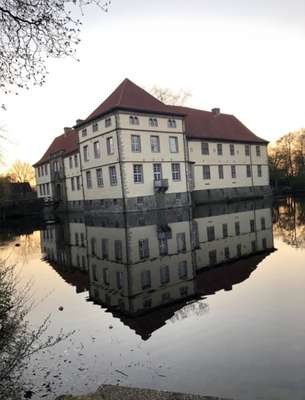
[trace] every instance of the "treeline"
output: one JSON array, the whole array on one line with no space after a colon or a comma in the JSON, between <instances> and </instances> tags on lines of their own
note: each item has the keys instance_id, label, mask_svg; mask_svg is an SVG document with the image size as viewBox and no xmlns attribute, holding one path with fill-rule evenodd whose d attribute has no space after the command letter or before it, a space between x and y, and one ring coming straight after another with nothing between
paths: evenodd
<instances>
[{"instance_id":1,"label":"treeline","mask_svg":"<svg viewBox=\"0 0 305 400\"><path fill-rule=\"evenodd\" d=\"M268 152L270 172L270 177L271 185L276 189L290 188L295 191L305 191L305 167L304 163L305 157L305 128L298 131L289 133L283 136L275 142L270 144L268 148Z\"/></svg>"}]
</instances>

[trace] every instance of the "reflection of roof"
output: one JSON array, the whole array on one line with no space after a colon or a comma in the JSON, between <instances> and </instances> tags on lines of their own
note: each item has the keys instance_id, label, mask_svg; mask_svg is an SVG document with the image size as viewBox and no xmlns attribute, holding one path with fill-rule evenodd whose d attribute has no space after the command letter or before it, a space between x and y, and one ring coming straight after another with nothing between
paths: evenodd
<instances>
[{"instance_id":1,"label":"reflection of roof","mask_svg":"<svg viewBox=\"0 0 305 400\"><path fill-rule=\"evenodd\" d=\"M47 259L48 263L52 266L55 271L61 276L64 281L76 288L76 293L81 293L85 291L88 291L89 285L89 280L88 273L84 271L81 271L75 268L61 265Z\"/></svg>"},{"instance_id":2,"label":"reflection of roof","mask_svg":"<svg viewBox=\"0 0 305 400\"><path fill-rule=\"evenodd\" d=\"M160 306L153 309L142 310L140 315L135 315L123 313L116 308L110 308L99 301L96 302L100 304L126 325L133 330L144 340L148 340L153 332L161 328L177 311L181 309L192 300L200 298L204 296L212 295L221 290L231 290L233 286L238 284L248 279L253 271L257 268L258 264L271 252L266 250L265 252L235 261L231 263L225 264L208 269L205 269L198 273L194 280L195 290L195 294L191 297L180 299L168 305ZM91 298L92 302L97 299Z\"/></svg>"},{"instance_id":3,"label":"reflection of roof","mask_svg":"<svg viewBox=\"0 0 305 400\"><path fill-rule=\"evenodd\" d=\"M249 278L252 272L256 269L258 265L271 251L267 251L262 253L243 258L231 263L220 265L203 271L198 274L196 278L197 290L202 296L211 295L221 290L225 290L227 291L232 290L233 286L242 282Z\"/></svg>"},{"instance_id":4,"label":"reflection of roof","mask_svg":"<svg viewBox=\"0 0 305 400\"><path fill-rule=\"evenodd\" d=\"M67 132L55 138L41 159L36 163L32 166L36 167L44 163L49 161L50 154L51 155L61 151L66 155L72 153L76 151L78 151L78 135L76 130L72 129Z\"/></svg>"}]
</instances>

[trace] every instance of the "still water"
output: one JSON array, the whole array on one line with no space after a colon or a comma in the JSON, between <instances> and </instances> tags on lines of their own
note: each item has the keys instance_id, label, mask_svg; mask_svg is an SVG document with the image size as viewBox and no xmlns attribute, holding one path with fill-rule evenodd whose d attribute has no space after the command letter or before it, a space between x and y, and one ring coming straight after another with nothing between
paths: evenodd
<instances>
[{"instance_id":1,"label":"still water","mask_svg":"<svg viewBox=\"0 0 305 400\"><path fill-rule=\"evenodd\" d=\"M100 385L105 383L220 396L237 399L305 399L305 201L288 198L273 204L261 201L198 208L194 210L177 209L173 212L106 216L97 215L87 216L76 214L28 228L1 227L0 257L17 264L23 281L31 281L32 296L36 304L29 317L33 328L38 326L50 314L49 335L55 335L62 329L65 333L75 331L69 339L33 357L24 376L28 388L34 391L33 399L52 399L63 393L82 393L93 391Z\"/></svg>"}]
</instances>

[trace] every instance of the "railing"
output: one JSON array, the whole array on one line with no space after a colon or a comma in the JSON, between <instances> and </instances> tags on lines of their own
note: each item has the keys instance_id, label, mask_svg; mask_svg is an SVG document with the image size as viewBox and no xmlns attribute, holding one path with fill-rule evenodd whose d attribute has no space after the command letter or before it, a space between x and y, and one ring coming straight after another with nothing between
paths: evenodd
<instances>
[{"instance_id":1,"label":"railing","mask_svg":"<svg viewBox=\"0 0 305 400\"><path fill-rule=\"evenodd\" d=\"M168 184L168 179L162 179L160 180L155 180L154 183L154 188L156 192L166 192L164 191L168 190L169 185Z\"/></svg>"}]
</instances>

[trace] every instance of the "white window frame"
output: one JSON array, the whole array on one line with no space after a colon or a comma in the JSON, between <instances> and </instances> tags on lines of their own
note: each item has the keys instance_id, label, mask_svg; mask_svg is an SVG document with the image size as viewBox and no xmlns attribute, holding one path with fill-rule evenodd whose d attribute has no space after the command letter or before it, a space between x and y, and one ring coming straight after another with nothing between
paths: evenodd
<instances>
[{"instance_id":1,"label":"white window frame","mask_svg":"<svg viewBox=\"0 0 305 400\"><path fill-rule=\"evenodd\" d=\"M106 142L107 152L108 155L113 155L114 153L114 145L113 136L110 136L106 138Z\"/></svg>"},{"instance_id":2,"label":"white window frame","mask_svg":"<svg viewBox=\"0 0 305 400\"><path fill-rule=\"evenodd\" d=\"M178 153L179 151L178 137L176 136L170 136L169 139L169 147L170 153Z\"/></svg>"},{"instance_id":3,"label":"white window frame","mask_svg":"<svg viewBox=\"0 0 305 400\"><path fill-rule=\"evenodd\" d=\"M144 182L143 171L143 165L141 164L133 164L133 179L135 184L139 184Z\"/></svg>"},{"instance_id":4,"label":"white window frame","mask_svg":"<svg viewBox=\"0 0 305 400\"><path fill-rule=\"evenodd\" d=\"M104 186L103 177L103 173L102 168L97 168L96 171L96 175L97 185L98 187L102 187Z\"/></svg>"},{"instance_id":5,"label":"white window frame","mask_svg":"<svg viewBox=\"0 0 305 400\"><path fill-rule=\"evenodd\" d=\"M151 135L150 138L151 152L155 153L159 153L160 151L160 137L157 135Z\"/></svg>"},{"instance_id":6,"label":"white window frame","mask_svg":"<svg viewBox=\"0 0 305 400\"><path fill-rule=\"evenodd\" d=\"M140 153L141 151L141 139L140 135L133 135L132 133L131 138L131 151L136 153Z\"/></svg>"},{"instance_id":7,"label":"white window frame","mask_svg":"<svg viewBox=\"0 0 305 400\"><path fill-rule=\"evenodd\" d=\"M173 163L171 164L172 176L172 180L175 181L181 181L181 170L180 163Z\"/></svg>"},{"instance_id":8,"label":"white window frame","mask_svg":"<svg viewBox=\"0 0 305 400\"><path fill-rule=\"evenodd\" d=\"M116 166L109 166L109 173L110 185L112 186L116 186L118 183L116 168Z\"/></svg>"},{"instance_id":9,"label":"white window frame","mask_svg":"<svg viewBox=\"0 0 305 400\"><path fill-rule=\"evenodd\" d=\"M97 159L101 158L101 148L100 143L99 141L95 141L93 144L94 154L94 158Z\"/></svg>"}]
</instances>

